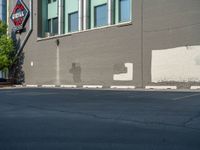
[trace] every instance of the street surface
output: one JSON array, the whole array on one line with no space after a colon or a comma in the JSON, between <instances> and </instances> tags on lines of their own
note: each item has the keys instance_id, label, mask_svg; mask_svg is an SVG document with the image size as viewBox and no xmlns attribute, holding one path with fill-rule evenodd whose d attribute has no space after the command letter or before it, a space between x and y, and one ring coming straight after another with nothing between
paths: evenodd
<instances>
[{"instance_id":1,"label":"street surface","mask_svg":"<svg viewBox=\"0 0 200 150\"><path fill-rule=\"evenodd\" d=\"M200 92L179 92L137 91L83 90L51 89L25 89L0 89L0 150L200 150Z\"/></svg>"}]
</instances>

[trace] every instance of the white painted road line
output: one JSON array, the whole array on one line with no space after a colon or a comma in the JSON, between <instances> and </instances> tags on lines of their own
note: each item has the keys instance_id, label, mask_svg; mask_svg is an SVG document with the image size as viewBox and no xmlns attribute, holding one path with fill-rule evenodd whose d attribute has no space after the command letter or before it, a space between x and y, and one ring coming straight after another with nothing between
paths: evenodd
<instances>
[{"instance_id":1,"label":"white painted road line","mask_svg":"<svg viewBox=\"0 0 200 150\"><path fill-rule=\"evenodd\" d=\"M83 88L103 88L103 86L101 85L83 85Z\"/></svg>"},{"instance_id":2,"label":"white painted road line","mask_svg":"<svg viewBox=\"0 0 200 150\"><path fill-rule=\"evenodd\" d=\"M112 86L109 88L114 89L135 89L135 86Z\"/></svg>"},{"instance_id":3,"label":"white painted road line","mask_svg":"<svg viewBox=\"0 0 200 150\"><path fill-rule=\"evenodd\" d=\"M171 100L179 100L189 98L196 96L199 96L200 94L200 93L195 93L197 94L193 94L181 97L174 98Z\"/></svg>"},{"instance_id":4,"label":"white painted road line","mask_svg":"<svg viewBox=\"0 0 200 150\"><path fill-rule=\"evenodd\" d=\"M177 86L145 86L145 89L160 89L158 90L163 89L177 89Z\"/></svg>"},{"instance_id":5,"label":"white painted road line","mask_svg":"<svg viewBox=\"0 0 200 150\"><path fill-rule=\"evenodd\" d=\"M39 85L26 85L26 87L35 88L39 87L37 86Z\"/></svg>"},{"instance_id":6,"label":"white painted road line","mask_svg":"<svg viewBox=\"0 0 200 150\"><path fill-rule=\"evenodd\" d=\"M62 85L59 87L64 88L77 88L77 85Z\"/></svg>"},{"instance_id":7,"label":"white painted road line","mask_svg":"<svg viewBox=\"0 0 200 150\"><path fill-rule=\"evenodd\" d=\"M192 90L196 90L200 89L200 86L191 86L190 90L191 89Z\"/></svg>"},{"instance_id":8,"label":"white painted road line","mask_svg":"<svg viewBox=\"0 0 200 150\"><path fill-rule=\"evenodd\" d=\"M53 88L57 86L55 85L43 85L40 87L49 88Z\"/></svg>"}]
</instances>

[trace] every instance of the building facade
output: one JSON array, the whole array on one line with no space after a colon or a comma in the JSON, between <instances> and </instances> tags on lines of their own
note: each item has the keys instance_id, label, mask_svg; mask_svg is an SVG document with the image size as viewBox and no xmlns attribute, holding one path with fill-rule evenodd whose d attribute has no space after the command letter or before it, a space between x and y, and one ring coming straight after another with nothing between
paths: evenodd
<instances>
[{"instance_id":1,"label":"building facade","mask_svg":"<svg viewBox=\"0 0 200 150\"><path fill-rule=\"evenodd\" d=\"M174 0L172 1L166 0L73 0L24 0L25 5L31 11L27 22L24 26L24 30L20 34L16 33L17 38L21 41L23 49L22 51L24 55L23 66L25 84L30 85L75 85L79 86L88 85L101 85L105 87L116 86L130 86L143 87L147 85L158 84L166 85L186 83L193 83L198 84L200 80L200 1L194 0ZM16 5L16 1L10 1L9 12L11 13ZM14 26L10 19L10 32Z\"/></svg>"},{"instance_id":2,"label":"building facade","mask_svg":"<svg viewBox=\"0 0 200 150\"><path fill-rule=\"evenodd\" d=\"M7 0L0 0L0 20L4 22L5 24L7 21ZM0 70L0 78L5 78L6 76L6 74Z\"/></svg>"},{"instance_id":3,"label":"building facade","mask_svg":"<svg viewBox=\"0 0 200 150\"><path fill-rule=\"evenodd\" d=\"M5 23L7 20L7 0L0 0L0 20L4 21Z\"/></svg>"}]
</instances>

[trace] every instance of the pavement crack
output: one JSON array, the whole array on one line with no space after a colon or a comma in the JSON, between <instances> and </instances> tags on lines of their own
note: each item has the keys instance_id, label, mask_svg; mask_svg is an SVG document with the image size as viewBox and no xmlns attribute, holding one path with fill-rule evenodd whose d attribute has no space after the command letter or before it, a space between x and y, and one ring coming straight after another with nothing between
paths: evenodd
<instances>
[{"instance_id":1,"label":"pavement crack","mask_svg":"<svg viewBox=\"0 0 200 150\"><path fill-rule=\"evenodd\" d=\"M200 112L194 116L188 119L188 120L181 124L175 124L163 122L149 121L145 121L130 119L123 118L123 116L106 117L98 114L86 113L88 112L74 111L66 110L51 108L46 108L43 106L38 106L27 104L29 105L22 105L25 106L27 108L37 109L44 111L51 111L63 113L67 113L72 114L85 116L94 118L102 120L105 120L119 122L130 123L134 124L147 125L158 125L176 127L181 128L185 128L192 129L198 131L200 131L200 129L199 128L195 128L188 126L189 124L197 118L200 117ZM21 106L18 108L19 110L22 106L18 104L15 104L7 102L6 104L16 106Z\"/></svg>"},{"instance_id":2,"label":"pavement crack","mask_svg":"<svg viewBox=\"0 0 200 150\"><path fill-rule=\"evenodd\" d=\"M151 121L144 121L129 119L125 119L120 116L112 117L105 117L100 115L83 112L77 111L64 110L52 109L45 109L42 107L35 106L31 105L26 106L29 107L36 109L40 109L48 111L54 111L63 113L67 113L79 115L90 117L102 120L114 121L117 122L122 122L135 124L146 125L158 125L175 127L180 128L185 128L195 130L199 132L200 130L199 128L195 128L187 126L188 123L197 118L200 117L200 113L191 118L182 125L183 124L174 124L161 122Z\"/></svg>"},{"instance_id":3,"label":"pavement crack","mask_svg":"<svg viewBox=\"0 0 200 150\"><path fill-rule=\"evenodd\" d=\"M189 124L195 120L200 117L200 112L198 113L192 117L188 119L188 120L183 123L184 126L188 126Z\"/></svg>"}]
</instances>

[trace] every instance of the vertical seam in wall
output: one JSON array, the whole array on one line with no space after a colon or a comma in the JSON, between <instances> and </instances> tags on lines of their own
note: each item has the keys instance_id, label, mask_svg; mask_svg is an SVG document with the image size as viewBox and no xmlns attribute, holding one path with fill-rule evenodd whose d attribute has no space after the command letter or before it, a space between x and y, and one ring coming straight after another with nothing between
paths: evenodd
<instances>
[{"instance_id":1,"label":"vertical seam in wall","mask_svg":"<svg viewBox=\"0 0 200 150\"><path fill-rule=\"evenodd\" d=\"M144 83L143 79L144 81L144 67L143 62L144 64L143 60L143 56L144 58L143 53L144 47L143 43L144 45L143 36L144 38L143 31L143 21L144 17L143 14L144 10L143 12L144 5L143 7L144 3L144 0L141 0L141 70L142 76L141 74L142 80L141 78L142 82L141 80L142 87L142 89L144 85L143 81Z\"/></svg>"}]
</instances>

